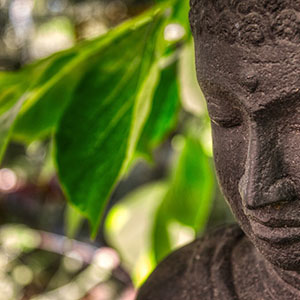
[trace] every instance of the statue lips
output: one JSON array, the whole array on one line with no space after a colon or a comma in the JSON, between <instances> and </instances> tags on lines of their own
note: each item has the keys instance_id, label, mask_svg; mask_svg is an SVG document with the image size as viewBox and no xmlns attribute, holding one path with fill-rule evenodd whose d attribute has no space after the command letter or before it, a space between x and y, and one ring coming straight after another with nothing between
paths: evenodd
<instances>
[{"instance_id":1,"label":"statue lips","mask_svg":"<svg viewBox=\"0 0 300 300\"><path fill-rule=\"evenodd\" d=\"M298 201L294 202L286 203L279 206L271 206L271 205L254 210L250 210L244 207L244 212L248 219L254 235L258 238L272 244L292 244L300 241L300 231L299 206Z\"/></svg>"},{"instance_id":2,"label":"statue lips","mask_svg":"<svg viewBox=\"0 0 300 300\"><path fill-rule=\"evenodd\" d=\"M249 219L252 230L256 237L272 244L290 244L295 243L300 241L300 226L288 226L296 223L291 220L289 221L285 220L277 220L276 226L269 226L265 223L251 217Z\"/></svg>"}]
</instances>

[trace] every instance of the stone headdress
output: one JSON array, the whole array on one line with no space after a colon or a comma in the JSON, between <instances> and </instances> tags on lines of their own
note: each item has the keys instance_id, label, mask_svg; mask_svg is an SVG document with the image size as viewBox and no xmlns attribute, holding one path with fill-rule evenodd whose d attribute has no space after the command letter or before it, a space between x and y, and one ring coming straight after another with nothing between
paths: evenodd
<instances>
[{"instance_id":1,"label":"stone headdress","mask_svg":"<svg viewBox=\"0 0 300 300\"><path fill-rule=\"evenodd\" d=\"M191 0L190 22L194 34L207 34L216 36L219 39L226 41L231 44L238 43L258 46L275 43L282 40L300 44L300 0Z\"/></svg>"}]
</instances>

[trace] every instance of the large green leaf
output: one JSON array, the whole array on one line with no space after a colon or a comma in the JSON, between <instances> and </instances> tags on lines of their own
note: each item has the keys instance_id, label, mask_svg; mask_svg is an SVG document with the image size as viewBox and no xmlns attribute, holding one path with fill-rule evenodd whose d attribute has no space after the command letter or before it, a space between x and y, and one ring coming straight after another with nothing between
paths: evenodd
<instances>
[{"instance_id":1,"label":"large green leaf","mask_svg":"<svg viewBox=\"0 0 300 300\"><path fill-rule=\"evenodd\" d=\"M214 176L210 162L210 160L206 155L198 138L189 136L185 139L183 149L180 155L172 176L171 182L171 186L165 198L157 212L155 226L153 232L153 240L156 259L159 261L167 255L172 249L172 244L171 237L168 231L169 226L173 222L178 223L193 229L195 234L203 231L208 220L212 203L213 195Z\"/></svg>"},{"instance_id":2,"label":"large green leaf","mask_svg":"<svg viewBox=\"0 0 300 300\"><path fill-rule=\"evenodd\" d=\"M24 99L24 104L19 112L17 120L14 125L13 135L15 139L28 142L49 135L55 128L66 106L73 97L73 95L79 81L81 81L83 76L95 61L94 57L100 59L103 47L107 47L110 43L114 43L115 38L130 31L134 30L151 19L153 12L159 10L164 11L168 4L158 6L144 15L120 25L106 34L94 40L84 42L68 50L63 51L29 65L17 72L0 72L0 114L9 107L17 103L20 98ZM113 65L113 57L110 65Z\"/></svg>"},{"instance_id":3,"label":"large green leaf","mask_svg":"<svg viewBox=\"0 0 300 300\"><path fill-rule=\"evenodd\" d=\"M18 116L22 115L22 112L32 106L37 100L41 99L44 95L48 95L49 90L53 85L53 79L61 66L65 64L75 56L64 52L59 55L53 56L28 66L17 72L0 72L0 115L5 112L8 108L12 108L14 104L16 107L22 98L23 105ZM40 122L37 123L39 115L36 115L29 126L37 128L41 126ZM47 113L51 115L51 110Z\"/></svg>"},{"instance_id":4,"label":"large green leaf","mask_svg":"<svg viewBox=\"0 0 300 300\"><path fill-rule=\"evenodd\" d=\"M179 103L180 103L177 78L177 60L176 62L172 63L162 71L159 83L156 88L155 93L153 98L152 109L144 128L139 141L137 149L140 153L147 155L150 154L174 127L177 119L177 113L179 110Z\"/></svg>"},{"instance_id":5,"label":"large green leaf","mask_svg":"<svg viewBox=\"0 0 300 300\"><path fill-rule=\"evenodd\" d=\"M131 21L94 40L82 43L75 47L65 51L60 52L26 67L21 73L20 82L27 82L27 91L30 90L30 95L18 116L14 129L14 138L21 140L30 141L40 138L50 133L55 127L68 103L73 97L76 88L79 82L90 67L94 62L94 57L101 54L102 48L114 41L114 38L124 31L127 31L134 26ZM19 90L23 89L19 86Z\"/></svg>"},{"instance_id":6,"label":"large green leaf","mask_svg":"<svg viewBox=\"0 0 300 300\"><path fill-rule=\"evenodd\" d=\"M57 162L60 178L68 198L90 219L94 229L99 221L99 217L107 199L116 181L125 170L133 155L138 141L141 152L151 151L172 127L176 113L178 94L175 78L175 65L163 71L159 87L155 88L160 75L158 59L165 51L166 47L162 32L164 19L173 20L183 6L176 1L166 1L166 5L161 6L138 18L125 23L103 36L92 41L85 42L71 49L53 55L30 65L15 73L0 72L0 154L3 153L11 134L18 140L30 142L48 135L59 127L56 137L57 145ZM166 10L172 3L173 13L167 16ZM154 104L152 108L152 96L155 91ZM163 97L164 101L161 107L159 101Z\"/></svg>"},{"instance_id":7,"label":"large green leaf","mask_svg":"<svg viewBox=\"0 0 300 300\"><path fill-rule=\"evenodd\" d=\"M113 41L103 47L91 60L87 71L76 88L73 98L63 115L55 137L57 167L60 181L68 198L90 220L95 235L106 201L119 177L126 168L133 155L140 134L150 110L153 93L159 76L158 59L160 55L156 50L156 42L165 20L164 12L156 12L136 23L134 28L130 27L114 36Z\"/></svg>"},{"instance_id":8,"label":"large green leaf","mask_svg":"<svg viewBox=\"0 0 300 300\"><path fill-rule=\"evenodd\" d=\"M33 140L40 136L49 132L57 121L66 104L72 90L78 81L80 72L74 72L70 67L71 61L75 66L76 56L76 49L65 51L27 66L17 72L0 72L0 120L1 124L0 141L0 153L4 152L7 143L12 133L18 139L29 141Z\"/></svg>"},{"instance_id":9,"label":"large green leaf","mask_svg":"<svg viewBox=\"0 0 300 300\"><path fill-rule=\"evenodd\" d=\"M132 192L113 207L110 211L106 220L106 231L107 239L119 252L137 287L143 282L159 261L173 250L193 240L198 233L204 230L210 211L214 189L214 179L210 163L210 158L204 154L203 150L198 138L189 137L184 139L184 146L180 151L177 162L170 175L170 179L163 182L156 182L145 185Z\"/></svg>"},{"instance_id":10,"label":"large green leaf","mask_svg":"<svg viewBox=\"0 0 300 300\"><path fill-rule=\"evenodd\" d=\"M62 53L57 57L50 58L42 63L43 68L37 75L33 74L39 66L31 66L32 71L30 75L35 82L30 89L31 95L28 97L21 110L15 125L13 134L15 139L28 142L45 136L51 132L58 121L62 113L72 96L73 91L78 82L85 70L85 63L78 61L78 56L74 53L65 52L67 53Z\"/></svg>"}]
</instances>

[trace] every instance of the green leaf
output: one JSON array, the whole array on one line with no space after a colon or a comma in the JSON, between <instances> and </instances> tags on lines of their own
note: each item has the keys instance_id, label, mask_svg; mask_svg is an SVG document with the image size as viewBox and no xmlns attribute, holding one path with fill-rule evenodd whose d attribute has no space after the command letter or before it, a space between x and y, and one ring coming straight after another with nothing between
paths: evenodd
<instances>
[{"instance_id":1,"label":"green leaf","mask_svg":"<svg viewBox=\"0 0 300 300\"><path fill-rule=\"evenodd\" d=\"M4 152L9 141L12 129L12 126L21 107L24 101L24 98L20 98L17 104L7 111L0 116L0 161L1 161L4 154Z\"/></svg>"},{"instance_id":2,"label":"green leaf","mask_svg":"<svg viewBox=\"0 0 300 300\"><path fill-rule=\"evenodd\" d=\"M168 182L151 183L141 187L131 193L114 206L109 213L105 224L107 241L121 253L122 260L137 286L141 284L160 261L174 249L192 241L195 237L196 233L204 230L210 212L214 190L214 178L209 157L205 155L198 139L190 136L183 140L184 145Z\"/></svg>"},{"instance_id":3,"label":"green leaf","mask_svg":"<svg viewBox=\"0 0 300 300\"><path fill-rule=\"evenodd\" d=\"M61 183L68 198L89 220L95 236L99 221L107 200L116 182L124 171L132 157L140 134L151 108L151 101L159 73L157 62L159 56L156 50L157 35L161 33L161 29L165 19L163 12L157 12L150 17L140 19L135 28L130 27L116 34L111 42L103 47L92 59L88 69L76 89L72 100L63 115L55 136L57 169Z\"/></svg>"},{"instance_id":4,"label":"green leaf","mask_svg":"<svg viewBox=\"0 0 300 300\"><path fill-rule=\"evenodd\" d=\"M169 204L163 199L162 203L158 209L156 214L154 218L154 222L152 230L152 246L156 264L164 258L174 249L175 245L172 245L172 242L168 232L168 226L171 218L177 216L172 216L172 212L169 212L168 209Z\"/></svg>"},{"instance_id":5,"label":"green leaf","mask_svg":"<svg viewBox=\"0 0 300 300\"><path fill-rule=\"evenodd\" d=\"M19 74L10 73L7 75L3 73L0 73L0 90L3 91L0 95L0 161L1 161L12 132L12 127L19 112L22 106L26 99L26 95L21 93L17 88L20 84L19 83L20 78ZM23 88L25 89L25 85Z\"/></svg>"},{"instance_id":6,"label":"green leaf","mask_svg":"<svg viewBox=\"0 0 300 300\"><path fill-rule=\"evenodd\" d=\"M151 236L154 219L157 208L159 207L168 189L168 185L164 182L155 182L143 186L135 190L129 194L111 209L106 219L105 226L105 232L106 238L110 245L117 249L121 256L123 265L129 272L136 286L140 285L146 278L156 265L153 256L151 240Z\"/></svg>"},{"instance_id":7,"label":"green leaf","mask_svg":"<svg viewBox=\"0 0 300 300\"><path fill-rule=\"evenodd\" d=\"M195 66L195 59L194 42L191 38L184 46L181 51L178 65L178 79L180 83L181 98L180 96L182 106L186 111L198 118L206 118L207 113L206 104L205 98L198 84Z\"/></svg>"},{"instance_id":8,"label":"green leaf","mask_svg":"<svg viewBox=\"0 0 300 300\"><path fill-rule=\"evenodd\" d=\"M158 262L163 258L176 246L172 242L170 234L168 232L168 228L171 223L175 222L191 228L196 233L203 232L209 216L212 203L214 188L214 177L211 165L210 160L205 154L202 148L200 141L196 138L190 136L185 139L183 149L180 154L177 164L172 174L171 186L164 200L157 213L155 226L153 232L153 240L156 258Z\"/></svg>"},{"instance_id":9,"label":"green leaf","mask_svg":"<svg viewBox=\"0 0 300 300\"><path fill-rule=\"evenodd\" d=\"M164 69L161 73L159 84L157 86L154 94L151 112L146 123L142 133L137 147L137 151L142 154L147 155L152 154L152 152L175 126L177 119L177 114L179 110L179 103L180 103L177 79L177 60Z\"/></svg>"},{"instance_id":10,"label":"green leaf","mask_svg":"<svg viewBox=\"0 0 300 300\"><path fill-rule=\"evenodd\" d=\"M36 62L31 65L27 66L21 71L20 80L21 83L26 83L27 93L28 95L25 104L22 108L15 125L13 134L14 138L21 141L30 142L48 135L54 129L61 117L67 105L72 98L76 87L90 66L94 62L93 58L98 55L102 48L112 42L115 36L125 28L134 26L128 22L123 27L114 29L106 35L91 41L84 42L75 47L68 50L57 53L49 57ZM20 93L25 93L21 86L19 86Z\"/></svg>"},{"instance_id":11,"label":"green leaf","mask_svg":"<svg viewBox=\"0 0 300 300\"><path fill-rule=\"evenodd\" d=\"M191 33L189 21L189 10L190 8L189 1L175 1L173 5L173 11L172 16L170 21L173 22L181 24L184 27L186 34L185 38L187 39L191 38Z\"/></svg>"},{"instance_id":12,"label":"green leaf","mask_svg":"<svg viewBox=\"0 0 300 300\"><path fill-rule=\"evenodd\" d=\"M31 75L34 82L30 88L31 95L27 99L19 115L15 125L13 134L15 139L28 142L41 138L49 134L57 123L60 118L62 113L72 96L74 90L85 69L84 63L77 62L78 56L74 53L67 52L56 57L51 58L42 62L38 65L29 66L29 69L32 69Z\"/></svg>"},{"instance_id":13,"label":"green leaf","mask_svg":"<svg viewBox=\"0 0 300 300\"><path fill-rule=\"evenodd\" d=\"M83 222L83 218L81 214L73 207L70 205L68 203L65 209L65 232L67 237L70 238L75 238Z\"/></svg>"},{"instance_id":14,"label":"green leaf","mask_svg":"<svg viewBox=\"0 0 300 300\"><path fill-rule=\"evenodd\" d=\"M165 11L167 5L158 5L148 12L141 16L132 20L128 21L100 37L94 40L84 42L68 50L63 51L29 65L17 72L0 72L0 115L6 110L17 102L20 98L24 99L24 104L19 112L16 124L14 124L13 137L18 140L28 142L41 138L50 134L55 128L69 102L72 98L76 87L92 64L100 58L103 48L114 42L115 38L130 31L133 31L151 20L152 16L159 11ZM110 64L114 67L113 58Z\"/></svg>"}]
</instances>

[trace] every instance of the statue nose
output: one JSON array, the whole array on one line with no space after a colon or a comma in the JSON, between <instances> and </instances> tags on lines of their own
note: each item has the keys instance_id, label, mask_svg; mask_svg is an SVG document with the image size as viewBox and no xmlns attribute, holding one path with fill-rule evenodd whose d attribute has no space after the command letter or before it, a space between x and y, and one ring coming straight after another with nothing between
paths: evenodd
<instances>
[{"instance_id":1,"label":"statue nose","mask_svg":"<svg viewBox=\"0 0 300 300\"><path fill-rule=\"evenodd\" d=\"M288 178L284 172L284 163L282 160L281 152L276 141L276 137L269 136L255 132L251 132L249 137L248 152L245 167L245 171L239 182L239 192L244 205L249 209L255 209L269 205L275 205L284 202L288 202L295 199L295 186L292 180Z\"/></svg>"},{"instance_id":2,"label":"statue nose","mask_svg":"<svg viewBox=\"0 0 300 300\"><path fill-rule=\"evenodd\" d=\"M286 178L278 180L267 189L264 189L261 184L255 184L252 179L246 177L248 176L243 176L240 181L239 186L239 191L243 202L245 206L249 209L255 209L269 205L275 205L281 203L289 202L295 200L295 190L294 183L290 180Z\"/></svg>"}]
</instances>

